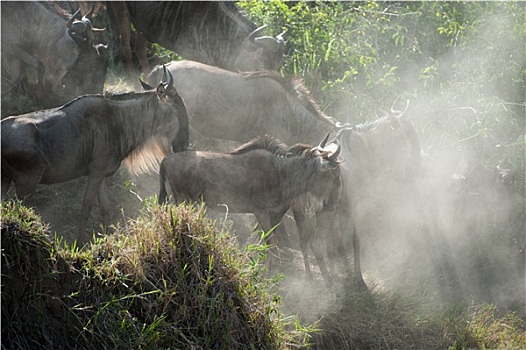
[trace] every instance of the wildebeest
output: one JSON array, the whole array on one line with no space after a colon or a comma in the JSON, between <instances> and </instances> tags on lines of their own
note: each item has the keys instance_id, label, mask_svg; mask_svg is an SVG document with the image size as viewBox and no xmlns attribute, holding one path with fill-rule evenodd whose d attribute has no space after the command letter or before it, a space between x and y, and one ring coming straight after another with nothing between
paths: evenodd
<instances>
[{"instance_id":1,"label":"wildebeest","mask_svg":"<svg viewBox=\"0 0 526 350\"><path fill-rule=\"evenodd\" d=\"M362 124L341 128L337 137L341 143L343 157L347 160L341 165L343 182L342 198L338 207L333 235L335 247L339 249L343 247L341 235L351 231L354 254L354 274L357 286L361 288L366 286L363 280L360 261L360 234L366 231L367 221L371 215L376 198L394 189L404 188L407 193L416 191L414 180L418 177L420 170L420 144L417 132L411 121L404 116L404 112L392 111L381 118ZM342 256L343 251L333 253Z\"/></svg>"},{"instance_id":2,"label":"wildebeest","mask_svg":"<svg viewBox=\"0 0 526 350\"><path fill-rule=\"evenodd\" d=\"M192 61L169 62L166 66L175 77L177 90L184 99L188 110L191 126L204 136L242 142L246 142L260 135L269 134L288 144L300 143L315 144L327 134L335 130L336 122L330 117L325 115L310 97L308 91L301 81L296 79L286 80L277 74L269 72L238 73ZM158 81L162 74L162 67L156 67L149 76L150 81Z\"/></svg>"},{"instance_id":3,"label":"wildebeest","mask_svg":"<svg viewBox=\"0 0 526 350\"><path fill-rule=\"evenodd\" d=\"M340 166L341 174L341 194L335 210L316 210L316 235L320 241L327 243L329 261L331 265L330 271L323 272L324 278L328 285L333 285L335 257L341 258L345 266L349 266L345 246L345 236L350 235L353 249L355 286L360 290L367 290L361 270L361 244L360 235L367 231L367 221L372 213L374 199L382 192L390 190L394 187L404 187L408 191L415 190L413 181L418 175L420 167L420 145L417 133L411 121L403 116L405 112L392 112L378 119L358 125L347 125L339 130L335 138L342 146L343 161ZM299 231L304 231L306 216L302 211L297 211L292 207L295 220ZM322 254L320 247L318 253Z\"/></svg>"},{"instance_id":4,"label":"wildebeest","mask_svg":"<svg viewBox=\"0 0 526 350\"><path fill-rule=\"evenodd\" d=\"M109 203L107 178L115 172L123 161L129 167L137 172L144 172L157 167L161 159L171 152L185 149L188 144L188 118L184 103L173 86L173 78L170 74L157 88L143 92L136 92L108 95L88 95L82 96L60 107L7 118L1 121L1 165L2 197L5 196L11 182L15 182L17 198L24 199L34 192L39 183L50 184L63 182L83 176L89 176L83 201L79 229L80 234L84 233L87 221L97 193L103 222L107 227L109 220Z\"/></svg>"},{"instance_id":5,"label":"wildebeest","mask_svg":"<svg viewBox=\"0 0 526 350\"><path fill-rule=\"evenodd\" d=\"M107 2L113 13L121 34L121 43L124 59L129 68L133 69L129 44L130 36L130 20L138 32L138 43L143 43L137 48L141 67L146 76L149 71L146 56L145 43L142 35L149 41L160 45L175 52L185 58L231 70L247 71L252 70L279 70L283 64L283 57L285 53L285 39L288 31L284 31L275 38L261 35L263 27L259 28L241 13L235 2L207 1L203 2L187 1L174 2L156 1L141 2L128 1L124 2Z\"/></svg>"},{"instance_id":6,"label":"wildebeest","mask_svg":"<svg viewBox=\"0 0 526 350\"><path fill-rule=\"evenodd\" d=\"M36 72L37 80L35 95L38 103L44 106L55 106L66 102L82 94L102 92L107 62L101 52L101 46L95 44L92 32L98 30L91 25L91 11L81 18L79 10L67 20L60 15L47 4L33 1L29 2L10 2L1 2L1 7L2 72L3 91L9 90L27 78L27 68L31 67Z\"/></svg>"},{"instance_id":7,"label":"wildebeest","mask_svg":"<svg viewBox=\"0 0 526 350\"><path fill-rule=\"evenodd\" d=\"M307 210L314 213L323 210L333 210L338 201L340 192L340 177L338 157L340 147L328 151L323 143L318 147L299 144L289 147L269 135L256 138L229 153L223 153L200 151L188 151L175 153L162 161L160 169L160 179L159 204L167 201L166 181L168 182L176 202L202 200L211 208L224 203L232 213L254 213L262 229L267 232L280 222L286 211L293 206L298 210ZM307 266L307 249L310 242L301 246ZM312 237L307 234L306 239Z\"/></svg>"}]
</instances>

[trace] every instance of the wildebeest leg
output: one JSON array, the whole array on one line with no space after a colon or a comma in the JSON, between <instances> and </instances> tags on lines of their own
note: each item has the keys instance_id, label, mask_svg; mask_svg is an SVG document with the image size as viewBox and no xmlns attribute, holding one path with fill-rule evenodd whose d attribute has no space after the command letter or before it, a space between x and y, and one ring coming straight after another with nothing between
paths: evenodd
<instances>
[{"instance_id":1,"label":"wildebeest leg","mask_svg":"<svg viewBox=\"0 0 526 350\"><path fill-rule=\"evenodd\" d=\"M324 257L324 251L322 248L324 242L327 246L328 233L329 235L328 228L331 228L334 217L333 212L322 212L317 215L316 230L314 234L312 234L312 238L310 241L310 245L313 252L315 256L321 271L323 277L328 287L332 287L333 283L333 278L329 272L326 265Z\"/></svg>"},{"instance_id":2,"label":"wildebeest leg","mask_svg":"<svg viewBox=\"0 0 526 350\"><path fill-rule=\"evenodd\" d=\"M81 212L81 217L79 227L79 238L84 236L85 234L86 227L91 211L93 205L99 188L104 177L96 177L90 176L87 183L84 196Z\"/></svg>"},{"instance_id":3,"label":"wildebeest leg","mask_svg":"<svg viewBox=\"0 0 526 350\"><path fill-rule=\"evenodd\" d=\"M265 243L269 244L267 259L267 264L270 272L273 267L274 255L277 255L277 249L274 242L274 232L271 232L267 238ZM262 230L267 233L270 232L273 227L272 223L270 219L270 216L268 212L264 211L265 212L253 212L256 217ZM273 222L279 218L277 214L273 216Z\"/></svg>"},{"instance_id":4,"label":"wildebeest leg","mask_svg":"<svg viewBox=\"0 0 526 350\"><path fill-rule=\"evenodd\" d=\"M102 181L99 188L98 193L99 208L101 213L104 229L105 231L109 227L110 221L109 215L110 209L110 203L108 194L108 190L107 177L105 177Z\"/></svg>"},{"instance_id":5,"label":"wildebeest leg","mask_svg":"<svg viewBox=\"0 0 526 350\"><path fill-rule=\"evenodd\" d=\"M356 285L359 290L368 290L367 286L364 281L361 269L360 256L360 241L358 232L355 225L353 223L352 230L353 228L352 239L353 244L354 266L354 277Z\"/></svg>"},{"instance_id":6,"label":"wildebeest leg","mask_svg":"<svg viewBox=\"0 0 526 350\"><path fill-rule=\"evenodd\" d=\"M11 184L12 180L9 178L3 173L1 175L1 200L4 200Z\"/></svg>"},{"instance_id":7,"label":"wildebeest leg","mask_svg":"<svg viewBox=\"0 0 526 350\"><path fill-rule=\"evenodd\" d=\"M18 175L14 181L16 189L16 193L17 197L21 200L27 205L27 200L29 196L33 194L36 190L38 184L39 184L44 171L40 171L38 170L30 173L30 175L22 174L24 175Z\"/></svg>"},{"instance_id":8,"label":"wildebeest leg","mask_svg":"<svg viewBox=\"0 0 526 350\"><path fill-rule=\"evenodd\" d=\"M40 104L44 104L48 103L47 98L47 96L49 92L44 85L44 75L45 69L42 63L38 62L39 63L37 69L37 79L36 96L37 100Z\"/></svg>"},{"instance_id":9,"label":"wildebeest leg","mask_svg":"<svg viewBox=\"0 0 526 350\"><path fill-rule=\"evenodd\" d=\"M304 213L300 210L293 210L293 214L298 230L300 247L301 249L304 261L306 277L309 279L313 279L312 273L310 267L308 256L308 251L312 238L312 230L307 230L306 219Z\"/></svg>"},{"instance_id":10,"label":"wildebeest leg","mask_svg":"<svg viewBox=\"0 0 526 350\"><path fill-rule=\"evenodd\" d=\"M344 223L348 218L342 218L341 214L338 214L333 221L330 233L327 239L327 252L329 268L329 271L332 276L336 276L338 271L336 264L336 257L338 257L340 261L340 266L343 267L344 272L348 272L350 265L347 256L346 248L343 239L343 234L348 228Z\"/></svg>"},{"instance_id":11,"label":"wildebeest leg","mask_svg":"<svg viewBox=\"0 0 526 350\"><path fill-rule=\"evenodd\" d=\"M272 226L278 225L274 231L275 242L281 247L286 246L290 247L291 243L289 235L287 231L283 222L279 224L285 213L274 213L269 213L270 217L270 221Z\"/></svg>"},{"instance_id":12,"label":"wildebeest leg","mask_svg":"<svg viewBox=\"0 0 526 350\"><path fill-rule=\"evenodd\" d=\"M168 195L167 193L166 184L166 177L165 173L166 171L164 168L165 166L163 161L160 166L160 171L159 169L160 177L160 188L158 198L158 204L161 205L165 203L166 203Z\"/></svg>"},{"instance_id":13,"label":"wildebeest leg","mask_svg":"<svg viewBox=\"0 0 526 350\"><path fill-rule=\"evenodd\" d=\"M24 49L20 47L16 46L12 48L12 54L19 59L37 70L37 79L36 96L39 103L45 102L46 97L49 92L45 90L44 83L44 78L45 68L42 62L40 61Z\"/></svg>"}]
</instances>

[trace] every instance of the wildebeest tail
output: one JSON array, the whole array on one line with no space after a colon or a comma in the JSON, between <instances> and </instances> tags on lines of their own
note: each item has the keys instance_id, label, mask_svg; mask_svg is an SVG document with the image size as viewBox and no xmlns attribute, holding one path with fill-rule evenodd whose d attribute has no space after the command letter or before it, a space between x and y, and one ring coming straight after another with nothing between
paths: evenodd
<instances>
[{"instance_id":1,"label":"wildebeest tail","mask_svg":"<svg viewBox=\"0 0 526 350\"><path fill-rule=\"evenodd\" d=\"M159 172L160 176L160 187L158 199L158 204L162 204L166 203L167 199L166 180L165 171L166 173L165 166L165 162L164 159L161 163Z\"/></svg>"}]
</instances>

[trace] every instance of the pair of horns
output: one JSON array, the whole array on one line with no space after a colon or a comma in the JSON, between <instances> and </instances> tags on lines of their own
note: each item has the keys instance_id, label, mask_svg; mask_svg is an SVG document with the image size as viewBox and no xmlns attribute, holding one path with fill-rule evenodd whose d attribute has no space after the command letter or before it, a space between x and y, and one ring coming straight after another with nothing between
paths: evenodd
<instances>
[{"instance_id":1,"label":"pair of horns","mask_svg":"<svg viewBox=\"0 0 526 350\"><path fill-rule=\"evenodd\" d=\"M170 70L166 69L166 65L163 65L163 76L161 81L160 84L164 85L165 89L169 89L169 88L173 87L173 83L174 79L173 80L173 75ZM140 79L139 80L142 86L146 91L154 89L154 88Z\"/></svg>"},{"instance_id":2,"label":"pair of horns","mask_svg":"<svg viewBox=\"0 0 526 350\"><path fill-rule=\"evenodd\" d=\"M337 147L337 148L327 159L330 161L336 161L336 160L339 155L341 151L341 147L337 139L334 140L330 142L332 143L336 143ZM325 149L330 133L328 133L324 139L321 142L318 147L318 149L322 151L326 151Z\"/></svg>"},{"instance_id":3,"label":"pair of horns","mask_svg":"<svg viewBox=\"0 0 526 350\"><path fill-rule=\"evenodd\" d=\"M96 28L92 27L92 18L94 11L95 4L94 6L93 4L87 14L80 18L80 13L81 9L79 8L66 23L66 27L74 30L83 32L89 29L95 32L105 31L105 28L99 29L101 28Z\"/></svg>"},{"instance_id":4,"label":"pair of horns","mask_svg":"<svg viewBox=\"0 0 526 350\"><path fill-rule=\"evenodd\" d=\"M79 8L67 22L66 25L69 29L70 28L76 19L79 18L80 13L81 9ZM87 19L90 23L91 24L92 17L94 10L94 5L93 4L91 8L86 15L82 17L81 21L83 22Z\"/></svg>"},{"instance_id":5,"label":"pair of horns","mask_svg":"<svg viewBox=\"0 0 526 350\"><path fill-rule=\"evenodd\" d=\"M284 47L285 43L285 38L288 34L290 30L290 26L286 25L287 29L281 33L275 38L270 36L257 36L269 25L265 25L258 28L249 34L249 40L253 43L262 47L272 52L277 52Z\"/></svg>"}]
</instances>

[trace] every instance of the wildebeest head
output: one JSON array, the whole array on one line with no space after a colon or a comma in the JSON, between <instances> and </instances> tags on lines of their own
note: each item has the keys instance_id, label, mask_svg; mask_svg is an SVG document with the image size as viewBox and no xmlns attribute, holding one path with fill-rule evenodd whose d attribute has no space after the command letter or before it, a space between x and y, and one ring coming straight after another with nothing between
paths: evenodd
<instances>
[{"instance_id":1,"label":"wildebeest head","mask_svg":"<svg viewBox=\"0 0 526 350\"><path fill-rule=\"evenodd\" d=\"M267 25L263 25L255 30L248 36L247 49L243 50L239 57L236 60L234 66L241 71L267 70L274 71L278 71L283 65L284 57L286 50L286 38L290 32L290 27L275 37L260 35Z\"/></svg>"},{"instance_id":2,"label":"wildebeest head","mask_svg":"<svg viewBox=\"0 0 526 350\"><path fill-rule=\"evenodd\" d=\"M319 183L326 183L330 185L326 188L321 188L320 191L327 191L326 200L323 204L323 209L326 211L334 211L339 201L341 193L341 177L339 165L341 162L338 158L341 150L341 146L337 140L328 145L326 145L329 135L328 133L326 137L322 142L318 147L318 148L323 160L323 165L326 171L321 173Z\"/></svg>"},{"instance_id":3,"label":"wildebeest head","mask_svg":"<svg viewBox=\"0 0 526 350\"><path fill-rule=\"evenodd\" d=\"M342 141L346 146L346 154L353 154L352 163L358 174L374 178L384 176L399 179L412 177L419 171L420 163L420 147L418 137L412 122L404 117L405 112L398 112L391 110L391 112L374 121L351 127L346 132L345 128L340 131Z\"/></svg>"},{"instance_id":4,"label":"wildebeest head","mask_svg":"<svg viewBox=\"0 0 526 350\"><path fill-rule=\"evenodd\" d=\"M162 80L156 89L158 99L161 102L156 113L161 118L166 118L167 115L170 123L174 121L174 116L177 116L178 128L178 133L172 139L172 151L177 152L186 149L189 141L188 132L189 126L187 110L183 100L174 86L174 81L172 73L164 67L164 72ZM151 90L154 88L141 80L141 84L145 90Z\"/></svg>"},{"instance_id":5,"label":"wildebeest head","mask_svg":"<svg viewBox=\"0 0 526 350\"><path fill-rule=\"evenodd\" d=\"M312 214L321 210L328 211L333 211L339 201L341 193L341 182L340 169L339 165L341 161L338 159L341 149L339 142L336 139L327 145L329 134L327 135L318 146L314 147L302 144L297 144L290 147L288 151L291 156L300 156L308 159L316 163L311 172L307 171L305 175L309 180L304 182L310 186L305 189L305 195L294 204L297 208L298 204L306 211Z\"/></svg>"},{"instance_id":6,"label":"wildebeest head","mask_svg":"<svg viewBox=\"0 0 526 350\"><path fill-rule=\"evenodd\" d=\"M85 94L95 94L102 93L107 68L106 45L98 44L94 43L93 33L105 30L92 27L92 17L94 6L92 6L90 10L86 15L79 19L80 15L80 9L66 22L66 26L68 35L61 38L57 45L59 51L55 54L69 57L68 61L70 65L58 65L58 70L52 71L53 64L45 67L45 72L43 85L47 93L39 99L39 103L46 107L56 106ZM65 50L73 46L73 50L69 52L60 52L60 50ZM72 38L74 45L69 44Z\"/></svg>"},{"instance_id":7,"label":"wildebeest head","mask_svg":"<svg viewBox=\"0 0 526 350\"><path fill-rule=\"evenodd\" d=\"M66 23L67 31L70 37L79 45L86 45L91 46L93 43L93 32L100 32L106 29L102 29L96 28L92 26L92 17L94 10L94 5L92 5L90 11L84 16L80 19L76 19L80 16L80 7Z\"/></svg>"},{"instance_id":8,"label":"wildebeest head","mask_svg":"<svg viewBox=\"0 0 526 350\"><path fill-rule=\"evenodd\" d=\"M2 46L5 51L6 57L12 58L15 65L22 68L15 72L9 72L8 78L16 83L27 70L36 70L36 90L28 89L29 94L33 94L41 107L54 107L67 102L81 95L92 93L102 93L105 76L107 61L100 45L95 45L92 33L98 30L91 25L92 9L81 19L79 10L68 19L64 18L64 13L45 2L2 3ZM33 20L27 21L28 13Z\"/></svg>"}]
</instances>

